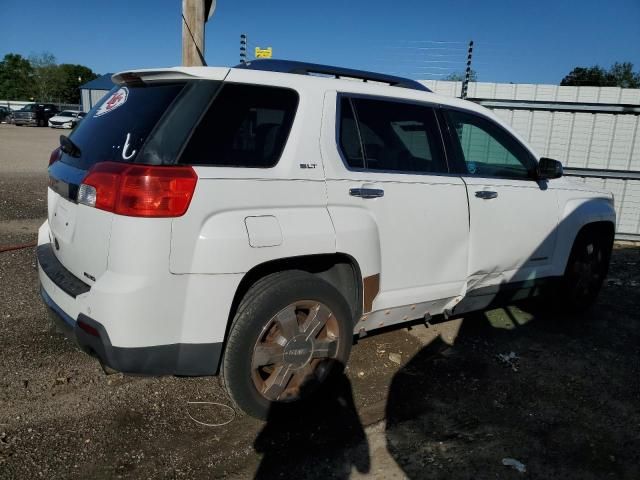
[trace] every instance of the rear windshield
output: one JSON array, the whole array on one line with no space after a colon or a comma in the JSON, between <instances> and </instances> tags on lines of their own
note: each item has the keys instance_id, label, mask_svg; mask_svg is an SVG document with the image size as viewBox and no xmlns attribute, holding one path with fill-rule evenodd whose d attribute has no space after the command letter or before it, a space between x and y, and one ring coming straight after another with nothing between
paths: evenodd
<instances>
[{"instance_id":1,"label":"rear windshield","mask_svg":"<svg viewBox=\"0 0 640 480\"><path fill-rule=\"evenodd\" d=\"M81 152L78 158L64 154L61 161L74 166L86 170L99 161L133 162L145 143L150 133L171 104L185 87L185 82L139 86L116 86L91 110L69 137Z\"/></svg>"}]
</instances>

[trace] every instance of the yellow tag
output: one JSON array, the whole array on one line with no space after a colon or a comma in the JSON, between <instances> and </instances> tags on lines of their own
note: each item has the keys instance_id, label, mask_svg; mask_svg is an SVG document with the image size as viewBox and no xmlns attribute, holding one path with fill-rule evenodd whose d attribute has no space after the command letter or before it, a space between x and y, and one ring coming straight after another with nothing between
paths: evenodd
<instances>
[{"instance_id":1,"label":"yellow tag","mask_svg":"<svg viewBox=\"0 0 640 480\"><path fill-rule=\"evenodd\" d=\"M272 47L269 47L264 49L257 47L255 49L255 58L272 58Z\"/></svg>"}]
</instances>

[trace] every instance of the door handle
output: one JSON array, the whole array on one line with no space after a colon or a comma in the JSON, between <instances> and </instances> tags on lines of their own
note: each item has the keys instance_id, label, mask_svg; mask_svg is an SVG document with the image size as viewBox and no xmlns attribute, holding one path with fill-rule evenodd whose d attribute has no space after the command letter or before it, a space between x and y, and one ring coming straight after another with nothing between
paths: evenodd
<instances>
[{"instance_id":1,"label":"door handle","mask_svg":"<svg viewBox=\"0 0 640 480\"><path fill-rule=\"evenodd\" d=\"M484 190L480 191L475 191L475 196L482 199L493 199L498 197L498 193L494 191L489 191Z\"/></svg>"},{"instance_id":2,"label":"door handle","mask_svg":"<svg viewBox=\"0 0 640 480\"><path fill-rule=\"evenodd\" d=\"M349 195L356 197L359 197L365 199L369 199L383 197L384 195L384 190L375 188L349 188Z\"/></svg>"}]
</instances>

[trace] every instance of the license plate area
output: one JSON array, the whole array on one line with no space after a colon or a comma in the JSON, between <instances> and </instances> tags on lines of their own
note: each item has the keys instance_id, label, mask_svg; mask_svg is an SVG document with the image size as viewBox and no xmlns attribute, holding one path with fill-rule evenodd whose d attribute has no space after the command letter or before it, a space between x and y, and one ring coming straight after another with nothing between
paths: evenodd
<instances>
[{"instance_id":1,"label":"license plate area","mask_svg":"<svg viewBox=\"0 0 640 480\"><path fill-rule=\"evenodd\" d=\"M73 204L67 200L59 197L53 210L52 218L50 218L51 230L58 241L68 244L72 241L76 223L76 213L77 205Z\"/></svg>"}]
</instances>

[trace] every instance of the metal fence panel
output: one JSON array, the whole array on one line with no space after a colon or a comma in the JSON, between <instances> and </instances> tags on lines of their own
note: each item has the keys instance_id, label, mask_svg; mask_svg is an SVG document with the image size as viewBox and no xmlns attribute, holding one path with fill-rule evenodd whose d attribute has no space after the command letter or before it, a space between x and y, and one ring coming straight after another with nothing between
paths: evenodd
<instances>
[{"instance_id":1,"label":"metal fence panel","mask_svg":"<svg viewBox=\"0 0 640 480\"><path fill-rule=\"evenodd\" d=\"M577 175L576 180L612 191L615 195L618 218L617 228L620 236L640 238L640 89L626 89L615 87L576 87L549 85L471 82L468 89L468 99L484 105L491 109L525 139L539 155L560 159L567 168L566 175ZM459 96L462 82L434 81L422 81L425 85L435 92L444 95Z\"/></svg>"}]
</instances>

